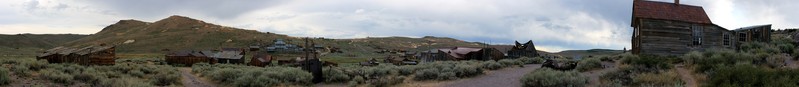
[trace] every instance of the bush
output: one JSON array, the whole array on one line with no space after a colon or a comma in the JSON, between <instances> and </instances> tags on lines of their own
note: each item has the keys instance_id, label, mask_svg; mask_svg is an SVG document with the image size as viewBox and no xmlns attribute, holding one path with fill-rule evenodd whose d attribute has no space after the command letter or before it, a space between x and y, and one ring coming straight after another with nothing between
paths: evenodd
<instances>
[{"instance_id":1,"label":"bush","mask_svg":"<svg viewBox=\"0 0 799 87\"><path fill-rule=\"evenodd\" d=\"M628 64L632 65L636 67L636 69L641 69L648 72L657 71L661 70L670 69L671 67L670 60L671 62L670 58L666 57L657 56L653 55L643 55L639 57L628 57L622 60L622 62Z\"/></svg>"},{"instance_id":2,"label":"bush","mask_svg":"<svg viewBox=\"0 0 799 87\"><path fill-rule=\"evenodd\" d=\"M596 58L588 58L584 59L579 62L578 63L576 67L577 70L582 71L586 71L599 68L603 68L600 60Z\"/></svg>"},{"instance_id":3,"label":"bush","mask_svg":"<svg viewBox=\"0 0 799 87\"><path fill-rule=\"evenodd\" d=\"M560 71L554 70L547 68L541 68L537 70L526 74L522 77L520 81L522 82L524 87L582 87L586 84L587 84L588 79L584 76L580 75L578 72L572 71Z\"/></svg>"},{"instance_id":4,"label":"bush","mask_svg":"<svg viewBox=\"0 0 799 87\"><path fill-rule=\"evenodd\" d=\"M525 64L521 61L512 59L504 59L497 61L504 66L502 67L507 67L515 65L521 65Z\"/></svg>"},{"instance_id":5,"label":"bush","mask_svg":"<svg viewBox=\"0 0 799 87\"><path fill-rule=\"evenodd\" d=\"M46 79L51 81L55 83L70 84L72 83L72 79L73 79L72 75L55 70L51 69L44 69L40 71L40 75L41 75L43 79Z\"/></svg>"},{"instance_id":6,"label":"bush","mask_svg":"<svg viewBox=\"0 0 799 87\"><path fill-rule=\"evenodd\" d=\"M365 81L365 79L361 76L357 76L351 81L354 81L358 83L364 83Z\"/></svg>"},{"instance_id":7,"label":"bush","mask_svg":"<svg viewBox=\"0 0 799 87\"><path fill-rule=\"evenodd\" d=\"M153 76L154 78L152 83L157 86L165 86L173 84L175 84L179 83L180 74L173 72L162 72L157 74L156 74Z\"/></svg>"},{"instance_id":8,"label":"bush","mask_svg":"<svg viewBox=\"0 0 799 87\"><path fill-rule=\"evenodd\" d=\"M600 79L607 81L614 82L613 84L624 85L628 85L632 84L633 80L633 77L632 77L637 71L632 67L628 65L620 65L617 70L611 71L604 74L600 76Z\"/></svg>"},{"instance_id":9,"label":"bush","mask_svg":"<svg viewBox=\"0 0 799 87\"><path fill-rule=\"evenodd\" d=\"M437 69L429 68L431 69L426 69L420 70L416 72L415 77L414 79L417 80L423 80L436 79L440 76L438 76L439 70Z\"/></svg>"},{"instance_id":10,"label":"bush","mask_svg":"<svg viewBox=\"0 0 799 87\"><path fill-rule=\"evenodd\" d=\"M692 51L682 56L682 57L684 61L684 64L689 64L687 65L694 64L694 61L705 57L701 52L696 51Z\"/></svg>"},{"instance_id":11,"label":"bush","mask_svg":"<svg viewBox=\"0 0 799 87\"><path fill-rule=\"evenodd\" d=\"M12 72L13 70L14 74L20 77L26 77L30 76L30 72L31 73L29 69L30 68L24 65L15 65L12 68Z\"/></svg>"},{"instance_id":12,"label":"bush","mask_svg":"<svg viewBox=\"0 0 799 87\"><path fill-rule=\"evenodd\" d=\"M379 79L378 79L374 82L370 83L371 86L376 87L386 87L392 85L398 84L403 82L405 78L406 77L400 76L390 76L385 78Z\"/></svg>"},{"instance_id":13,"label":"bush","mask_svg":"<svg viewBox=\"0 0 799 87\"><path fill-rule=\"evenodd\" d=\"M641 86L675 86L675 84L683 84L677 72L673 70L671 70L667 72L655 73L644 73L635 75L632 79L634 85Z\"/></svg>"},{"instance_id":14,"label":"bush","mask_svg":"<svg viewBox=\"0 0 799 87\"><path fill-rule=\"evenodd\" d=\"M766 63L764 64L772 68L781 67L785 65L786 65L785 60L790 58L788 57L790 56L784 55L771 55L766 58Z\"/></svg>"},{"instance_id":15,"label":"bush","mask_svg":"<svg viewBox=\"0 0 799 87\"><path fill-rule=\"evenodd\" d=\"M213 72L213 75L211 75L211 79L224 83L229 83L239 77L240 74L241 76L242 71L238 69L223 68Z\"/></svg>"},{"instance_id":16,"label":"bush","mask_svg":"<svg viewBox=\"0 0 799 87\"><path fill-rule=\"evenodd\" d=\"M239 78L233 83L237 87L267 87L274 86L280 83L281 82L273 78L266 76L262 76L254 77L250 76L247 76Z\"/></svg>"},{"instance_id":17,"label":"bush","mask_svg":"<svg viewBox=\"0 0 799 87\"><path fill-rule=\"evenodd\" d=\"M333 68L323 68L323 71L325 79L326 79L325 82L333 83L334 82L346 82L350 80L350 77L345 73L339 69Z\"/></svg>"},{"instance_id":18,"label":"bush","mask_svg":"<svg viewBox=\"0 0 799 87\"><path fill-rule=\"evenodd\" d=\"M5 85L10 83L11 82L10 77L9 71L10 72L8 69L0 67L0 85Z\"/></svg>"},{"instance_id":19,"label":"bush","mask_svg":"<svg viewBox=\"0 0 799 87\"><path fill-rule=\"evenodd\" d=\"M482 68L492 70L496 70L501 68L505 66L501 64L493 61L486 61L481 63L482 67Z\"/></svg>"},{"instance_id":20,"label":"bush","mask_svg":"<svg viewBox=\"0 0 799 87\"><path fill-rule=\"evenodd\" d=\"M799 83L799 70L793 69L777 69L777 70L765 68L756 67L755 65L747 64L735 64L737 65L726 67L719 67L713 71L714 73L709 74L709 80L707 83L708 86L715 87L797 87Z\"/></svg>"}]
</instances>

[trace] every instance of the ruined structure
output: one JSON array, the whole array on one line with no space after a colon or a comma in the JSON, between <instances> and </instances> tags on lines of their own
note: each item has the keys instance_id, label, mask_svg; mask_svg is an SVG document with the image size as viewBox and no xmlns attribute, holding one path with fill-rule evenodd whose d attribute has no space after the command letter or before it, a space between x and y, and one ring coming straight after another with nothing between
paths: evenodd
<instances>
[{"instance_id":1,"label":"ruined structure","mask_svg":"<svg viewBox=\"0 0 799 87\"><path fill-rule=\"evenodd\" d=\"M421 62L432 62L436 61L455 60L484 60L482 61L489 60L497 60L502 59L505 57L503 53L495 48L480 48L460 47L453 47L455 48L435 49L421 52L419 56L417 58L421 59Z\"/></svg>"},{"instance_id":2,"label":"ruined structure","mask_svg":"<svg viewBox=\"0 0 799 87\"><path fill-rule=\"evenodd\" d=\"M74 63L82 65L115 65L115 46L106 45L102 44L98 46L94 45L76 49L77 48L61 47L57 47L46 51L41 54L36 56L38 60L39 59L44 59L51 63Z\"/></svg>"},{"instance_id":3,"label":"ruined structure","mask_svg":"<svg viewBox=\"0 0 799 87\"><path fill-rule=\"evenodd\" d=\"M217 63L223 63L236 64L240 64L244 62L245 49L237 48L223 48L220 52L214 53L214 55L210 57L217 59Z\"/></svg>"},{"instance_id":4,"label":"ruined structure","mask_svg":"<svg viewBox=\"0 0 799 87\"><path fill-rule=\"evenodd\" d=\"M515 46L514 46L507 52L507 56L510 58L528 57L535 57L539 56L536 49L535 50L535 46L532 41L533 40L529 40L529 41L523 44L522 44L517 41L515 41Z\"/></svg>"},{"instance_id":5,"label":"ruined structure","mask_svg":"<svg viewBox=\"0 0 799 87\"><path fill-rule=\"evenodd\" d=\"M249 64L253 66L256 66L263 67L271 64L272 60L272 56L267 53L255 53L251 59L251 60Z\"/></svg>"}]
</instances>

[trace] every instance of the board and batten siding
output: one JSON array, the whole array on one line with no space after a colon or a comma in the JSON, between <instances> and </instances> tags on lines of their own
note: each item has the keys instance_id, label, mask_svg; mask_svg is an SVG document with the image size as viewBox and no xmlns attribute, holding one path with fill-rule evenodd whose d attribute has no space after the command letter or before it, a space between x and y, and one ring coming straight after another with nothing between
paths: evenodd
<instances>
[{"instance_id":1,"label":"board and batten siding","mask_svg":"<svg viewBox=\"0 0 799 87\"><path fill-rule=\"evenodd\" d=\"M730 34L727 41L733 41L732 32L723 28L710 24L702 24L668 20L648 19L640 19L635 31L640 35L633 35L633 44L638 46L633 48L639 54L668 55L681 55L693 51L703 51L707 49L722 48L734 48L734 42L727 42L730 44L724 45L724 34ZM701 27L701 45L695 45L693 41L694 39L693 28L695 26Z\"/></svg>"}]
</instances>

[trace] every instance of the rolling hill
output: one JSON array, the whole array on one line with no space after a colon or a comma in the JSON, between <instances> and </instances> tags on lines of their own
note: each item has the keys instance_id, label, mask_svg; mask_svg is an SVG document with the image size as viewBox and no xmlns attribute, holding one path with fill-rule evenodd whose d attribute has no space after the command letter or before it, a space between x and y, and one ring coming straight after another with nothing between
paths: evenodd
<instances>
[{"instance_id":1,"label":"rolling hill","mask_svg":"<svg viewBox=\"0 0 799 87\"><path fill-rule=\"evenodd\" d=\"M0 55L31 55L36 53L41 50L48 49L62 45L67 42L75 40L88 36L89 35L67 34L22 34L8 35L0 34Z\"/></svg>"},{"instance_id":2,"label":"rolling hill","mask_svg":"<svg viewBox=\"0 0 799 87\"><path fill-rule=\"evenodd\" d=\"M165 52L165 50L202 50L222 48L244 48L257 43L266 44L271 44L274 39L284 39L290 44L302 44L302 37L295 37L267 32L266 33L253 30L248 30L218 25L187 17L175 15L155 22L147 22L135 20L121 20L116 23L104 28L98 33L66 43L64 46L76 47L81 46L103 44L113 44L117 45L117 52L121 54L160 54ZM426 36L421 38L395 37L375 37L348 39L337 39L315 38L311 39L316 43L325 46L340 48L344 52L332 54L324 57L339 58L372 58L383 57L384 54L375 53L375 51L397 49L413 51L426 50L434 48L451 47L457 46L466 47L481 47L487 44L472 42L468 42L451 38Z\"/></svg>"}]
</instances>

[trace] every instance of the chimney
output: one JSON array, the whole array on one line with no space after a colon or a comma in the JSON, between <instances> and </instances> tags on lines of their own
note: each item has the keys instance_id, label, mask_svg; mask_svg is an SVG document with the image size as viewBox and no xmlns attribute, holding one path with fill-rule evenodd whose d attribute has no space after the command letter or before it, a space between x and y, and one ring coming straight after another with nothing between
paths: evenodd
<instances>
[{"instance_id":1,"label":"chimney","mask_svg":"<svg viewBox=\"0 0 799 87\"><path fill-rule=\"evenodd\" d=\"M677 6L678 5L680 4L680 0L674 0L674 2Z\"/></svg>"}]
</instances>

